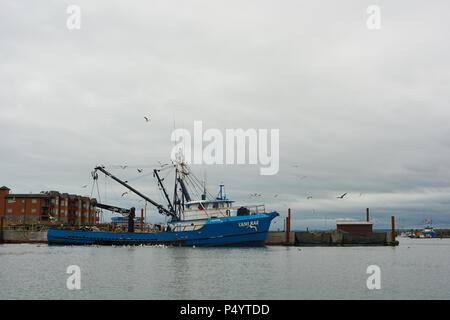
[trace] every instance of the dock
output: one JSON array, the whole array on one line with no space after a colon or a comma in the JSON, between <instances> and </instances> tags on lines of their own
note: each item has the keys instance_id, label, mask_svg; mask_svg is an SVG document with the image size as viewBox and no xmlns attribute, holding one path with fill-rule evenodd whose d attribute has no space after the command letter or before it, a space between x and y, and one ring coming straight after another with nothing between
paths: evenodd
<instances>
[{"instance_id":1,"label":"dock","mask_svg":"<svg viewBox=\"0 0 450 320\"><path fill-rule=\"evenodd\" d=\"M366 208L366 221L348 220L340 220L336 221L336 229L324 231L291 231L291 209L288 209L288 214L285 220L285 230L281 232L269 232L266 241L266 245L305 246L377 246L398 245L398 241L395 240L395 219L393 215L391 218L391 231L372 231L372 223L369 218L369 208Z\"/></svg>"},{"instance_id":2,"label":"dock","mask_svg":"<svg viewBox=\"0 0 450 320\"><path fill-rule=\"evenodd\" d=\"M269 232L266 241L266 245L302 246L384 246L391 245L396 242L393 240L391 231L383 232L373 232L364 234L344 232L337 230L330 231L298 231L286 233L287 232Z\"/></svg>"}]
</instances>

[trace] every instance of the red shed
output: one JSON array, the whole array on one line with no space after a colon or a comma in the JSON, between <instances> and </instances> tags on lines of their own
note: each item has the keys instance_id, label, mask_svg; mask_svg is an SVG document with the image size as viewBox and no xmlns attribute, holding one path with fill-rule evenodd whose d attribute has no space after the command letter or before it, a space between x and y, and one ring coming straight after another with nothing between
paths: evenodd
<instances>
[{"instance_id":1,"label":"red shed","mask_svg":"<svg viewBox=\"0 0 450 320\"><path fill-rule=\"evenodd\" d=\"M362 221L342 220L338 220L337 222L336 220L337 228L338 230L346 232L355 233L368 233L372 232L372 227L373 223L371 222Z\"/></svg>"}]
</instances>

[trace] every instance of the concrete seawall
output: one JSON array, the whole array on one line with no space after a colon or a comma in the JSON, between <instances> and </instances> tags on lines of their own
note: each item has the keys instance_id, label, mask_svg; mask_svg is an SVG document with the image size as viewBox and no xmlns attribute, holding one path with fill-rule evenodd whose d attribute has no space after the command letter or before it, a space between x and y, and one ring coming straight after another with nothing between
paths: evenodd
<instances>
[{"instance_id":1,"label":"concrete seawall","mask_svg":"<svg viewBox=\"0 0 450 320\"><path fill-rule=\"evenodd\" d=\"M294 245L295 241L295 234L294 232L290 232L288 242L286 239L286 232L268 232L268 233L265 244L268 245Z\"/></svg>"},{"instance_id":2,"label":"concrete seawall","mask_svg":"<svg viewBox=\"0 0 450 320\"><path fill-rule=\"evenodd\" d=\"M43 231L11 230L2 230L0 242L9 243L47 243L47 230Z\"/></svg>"},{"instance_id":3,"label":"concrete seawall","mask_svg":"<svg viewBox=\"0 0 450 320\"><path fill-rule=\"evenodd\" d=\"M331 231L322 231L312 232L306 231L294 232L290 232L288 242L286 239L286 232L269 232L266 241L266 245L283 245L306 246L356 246L360 245L375 246L389 245L392 240L391 232L373 232L364 234L343 232L338 230Z\"/></svg>"}]
</instances>

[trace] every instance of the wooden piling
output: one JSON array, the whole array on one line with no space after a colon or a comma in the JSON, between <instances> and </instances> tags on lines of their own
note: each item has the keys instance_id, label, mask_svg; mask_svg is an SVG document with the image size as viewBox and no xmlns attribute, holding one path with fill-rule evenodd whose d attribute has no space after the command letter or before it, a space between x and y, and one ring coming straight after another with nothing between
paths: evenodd
<instances>
[{"instance_id":1,"label":"wooden piling","mask_svg":"<svg viewBox=\"0 0 450 320\"><path fill-rule=\"evenodd\" d=\"M394 216L391 216L392 232L392 242L395 242L395 220Z\"/></svg>"},{"instance_id":2,"label":"wooden piling","mask_svg":"<svg viewBox=\"0 0 450 320\"><path fill-rule=\"evenodd\" d=\"M399 241L395 240L396 237L395 232L395 218L393 215L391 218L392 229L391 232L392 233L392 237L390 245L394 246L398 246L399 245Z\"/></svg>"},{"instance_id":3,"label":"wooden piling","mask_svg":"<svg viewBox=\"0 0 450 320\"><path fill-rule=\"evenodd\" d=\"M288 211L288 215L286 219L286 244L289 244L290 240L290 222L291 214L291 210L289 207Z\"/></svg>"}]
</instances>

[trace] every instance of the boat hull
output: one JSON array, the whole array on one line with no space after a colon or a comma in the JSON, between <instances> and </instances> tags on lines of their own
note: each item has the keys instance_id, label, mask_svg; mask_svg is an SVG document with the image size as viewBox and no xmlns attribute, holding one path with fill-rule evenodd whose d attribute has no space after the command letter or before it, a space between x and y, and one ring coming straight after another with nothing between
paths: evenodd
<instances>
[{"instance_id":1,"label":"boat hull","mask_svg":"<svg viewBox=\"0 0 450 320\"><path fill-rule=\"evenodd\" d=\"M208 219L204 225L199 230L175 232L143 233L138 232L134 233L102 232L50 229L48 230L47 237L49 244L76 245L163 245L190 246L263 246L265 242L272 219L279 215L275 212L266 214L213 218Z\"/></svg>"}]
</instances>

